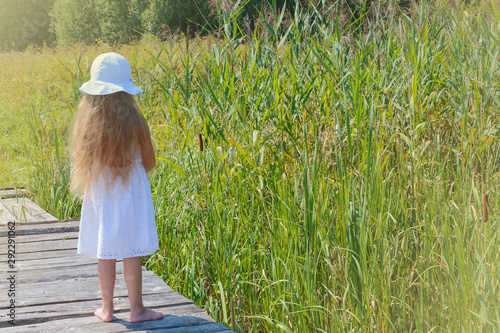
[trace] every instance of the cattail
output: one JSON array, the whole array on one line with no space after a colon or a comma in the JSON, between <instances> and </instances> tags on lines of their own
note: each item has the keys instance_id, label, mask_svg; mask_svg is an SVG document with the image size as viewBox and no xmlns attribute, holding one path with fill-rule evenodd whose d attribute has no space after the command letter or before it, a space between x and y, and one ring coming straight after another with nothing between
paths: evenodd
<instances>
[{"instance_id":1,"label":"cattail","mask_svg":"<svg viewBox=\"0 0 500 333\"><path fill-rule=\"evenodd\" d=\"M199 150L202 151L203 151L203 141L202 134L198 134L199 144Z\"/></svg>"},{"instance_id":2,"label":"cattail","mask_svg":"<svg viewBox=\"0 0 500 333\"><path fill-rule=\"evenodd\" d=\"M484 194L483 197L483 222L487 222L488 220L488 207L487 209L488 201L488 194Z\"/></svg>"},{"instance_id":3,"label":"cattail","mask_svg":"<svg viewBox=\"0 0 500 333\"><path fill-rule=\"evenodd\" d=\"M190 38L189 31L189 25L188 25L185 37L186 39L186 51L189 55Z\"/></svg>"}]
</instances>

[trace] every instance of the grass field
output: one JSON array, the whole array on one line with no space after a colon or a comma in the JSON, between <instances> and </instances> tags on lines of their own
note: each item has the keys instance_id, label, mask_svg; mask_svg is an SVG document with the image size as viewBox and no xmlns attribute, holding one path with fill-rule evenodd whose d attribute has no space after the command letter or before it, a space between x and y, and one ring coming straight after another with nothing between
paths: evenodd
<instances>
[{"instance_id":1,"label":"grass field","mask_svg":"<svg viewBox=\"0 0 500 333\"><path fill-rule=\"evenodd\" d=\"M171 286L206 309L213 318L244 332L422 332L500 332L499 139L499 88L500 16L492 9L417 6L404 16L375 13L363 31L343 28L342 22L327 21L328 11L298 13L293 20L273 17L250 37L233 37L234 22L228 19L220 37L180 38L163 43L147 39L135 45L119 47L97 46L0 55L1 64L15 64L6 75L2 72L2 84L16 75L15 85L2 95L2 127L14 140L2 138L1 147L9 147L2 163L2 183L29 185L39 203L59 218L78 217L80 201L68 192L68 153L66 144L71 118L80 97L77 87L87 79L91 60L100 53L114 49L129 58L136 80L145 92L138 100L151 128L159 163L151 176L161 250L148 259L148 265Z\"/></svg>"},{"instance_id":2,"label":"grass field","mask_svg":"<svg viewBox=\"0 0 500 333\"><path fill-rule=\"evenodd\" d=\"M2 134L0 137L0 148L3 157L0 162L0 187L4 188L8 187L25 185L29 177L28 166L28 161L25 148L25 134L27 130L28 112L29 105L25 99L31 95L32 88L28 69L25 68L29 61L30 55L20 53L12 54L5 54L0 54L0 62L3 69L0 74L1 89L0 90L0 130Z\"/></svg>"}]
</instances>

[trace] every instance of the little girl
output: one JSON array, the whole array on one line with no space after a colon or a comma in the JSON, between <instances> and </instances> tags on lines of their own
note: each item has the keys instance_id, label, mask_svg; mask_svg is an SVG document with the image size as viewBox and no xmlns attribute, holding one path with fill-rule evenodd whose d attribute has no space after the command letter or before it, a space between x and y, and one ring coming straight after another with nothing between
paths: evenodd
<instances>
[{"instance_id":1,"label":"little girl","mask_svg":"<svg viewBox=\"0 0 500 333\"><path fill-rule=\"evenodd\" d=\"M98 259L98 276L101 292L103 307L96 310L94 314L104 321L111 321L113 317L113 294L116 275L116 259L123 258L124 277L128 292L131 310L129 319L134 322L162 319L163 313L144 307L142 301L142 270L140 256L152 254L158 249L158 240L151 192L146 173L155 167L156 161L148 126L133 96L138 95L143 91L132 83L130 65L124 57L116 53L104 53L95 59L91 68L91 80L83 84L80 90L84 95L78 108L71 140L72 152L72 164L71 177L73 191L84 192L77 253L95 255Z\"/></svg>"}]
</instances>

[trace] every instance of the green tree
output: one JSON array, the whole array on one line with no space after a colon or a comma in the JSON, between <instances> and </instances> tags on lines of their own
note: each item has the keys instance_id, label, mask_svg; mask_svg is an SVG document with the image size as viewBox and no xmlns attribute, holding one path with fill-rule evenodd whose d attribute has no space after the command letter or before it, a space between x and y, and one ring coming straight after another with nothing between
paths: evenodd
<instances>
[{"instance_id":1,"label":"green tree","mask_svg":"<svg viewBox=\"0 0 500 333\"><path fill-rule=\"evenodd\" d=\"M54 0L0 0L0 49L15 49L17 50L24 49L28 44L41 45L45 43L51 44L55 39L55 35L51 32L50 21L50 13Z\"/></svg>"},{"instance_id":2,"label":"green tree","mask_svg":"<svg viewBox=\"0 0 500 333\"><path fill-rule=\"evenodd\" d=\"M169 5L169 1L163 0L149 0L143 1L137 0L136 2L141 2L149 4L144 7L142 12L140 16L141 18L141 25L144 30L150 32L154 34L159 34L162 30L162 25L167 24L170 18L172 11Z\"/></svg>"},{"instance_id":3,"label":"green tree","mask_svg":"<svg viewBox=\"0 0 500 333\"><path fill-rule=\"evenodd\" d=\"M199 31L209 22L210 4L208 0L192 0L188 1L178 0L169 0L171 10L171 14L168 21L165 23L172 29L179 29L182 31Z\"/></svg>"},{"instance_id":4,"label":"green tree","mask_svg":"<svg viewBox=\"0 0 500 333\"><path fill-rule=\"evenodd\" d=\"M140 21L138 17L134 17L137 13L129 11L131 8L130 1L126 0L115 0L113 1L100 1L96 2L96 12L99 13L99 22L101 38L104 42L111 44L121 43L125 43L137 38L140 34Z\"/></svg>"},{"instance_id":5,"label":"green tree","mask_svg":"<svg viewBox=\"0 0 500 333\"><path fill-rule=\"evenodd\" d=\"M131 3L148 3L149 5L142 8L141 21L141 25L144 30L158 35L164 31L163 26L167 26L172 31L180 30L184 32L188 30L192 32L201 30L206 24L209 18L210 10L210 2L206 0L191 0L187 1L179 0L150 0L144 1L136 0Z\"/></svg>"},{"instance_id":6,"label":"green tree","mask_svg":"<svg viewBox=\"0 0 500 333\"><path fill-rule=\"evenodd\" d=\"M53 8L53 24L55 32L57 36L57 43L65 45L71 45L75 43L91 43L96 41L102 37L100 23L99 25L100 16L97 10L96 3L101 1L89 0L55 0Z\"/></svg>"},{"instance_id":7,"label":"green tree","mask_svg":"<svg viewBox=\"0 0 500 333\"><path fill-rule=\"evenodd\" d=\"M135 31L141 33L147 30L143 25L143 21L142 17L144 12L150 7L151 0L129 0L129 16L130 14L129 20L130 24L134 27Z\"/></svg>"}]
</instances>

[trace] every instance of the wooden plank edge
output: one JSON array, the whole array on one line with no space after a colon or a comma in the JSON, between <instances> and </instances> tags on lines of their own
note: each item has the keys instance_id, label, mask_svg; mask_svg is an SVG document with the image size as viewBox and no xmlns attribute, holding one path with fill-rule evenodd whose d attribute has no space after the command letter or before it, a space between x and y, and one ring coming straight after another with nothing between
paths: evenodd
<instances>
[{"instance_id":1,"label":"wooden plank edge","mask_svg":"<svg viewBox=\"0 0 500 333\"><path fill-rule=\"evenodd\" d=\"M17 188L6 188L0 189L0 196L2 199L5 198L12 198L25 197L29 197L31 192L27 191L24 187L19 187Z\"/></svg>"},{"instance_id":2,"label":"wooden plank edge","mask_svg":"<svg viewBox=\"0 0 500 333\"><path fill-rule=\"evenodd\" d=\"M42 220L45 221L57 220L58 219L47 212L35 203L29 198L23 197L15 197L17 198L3 199L1 200L2 206L8 210L16 219L16 221L24 222L28 223Z\"/></svg>"},{"instance_id":3,"label":"wooden plank edge","mask_svg":"<svg viewBox=\"0 0 500 333\"><path fill-rule=\"evenodd\" d=\"M30 198L32 197L28 194L30 193L21 193L23 192L16 194L12 193L2 194L0 195L1 199L9 199L16 198L14 199L21 198Z\"/></svg>"},{"instance_id":4,"label":"wooden plank edge","mask_svg":"<svg viewBox=\"0 0 500 333\"><path fill-rule=\"evenodd\" d=\"M48 224L55 223L77 222L81 221L79 220L81 219L68 219L60 220L54 219L56 220L40 221L26 222L22 222L16 221L16 224L23 225L23 226L28 225Z\"/></svg>"},{"instance_id":5,"label":"wooden plank edge","mask_svg":"<svg viewBox=\"0 0 500 333\"><path fill-rule=\"evenodd\" d=\"M37 243L49 241L49 239L35 239L25 240L21 238L21 240L20 240L16 238L16 240L15 244L24 244ZM58 240L62 240L60 241L69 240L78 239L78 235L75 236L73 234L72 236L62 237L64 238L51 239L55 241ZM7 241L3 242L2 241L3 238L0 238L0 245L6 245L8 244ZM25 233L25 236L30 236L29 234L27 235ZM63 232L65 233L60 233L63 234L68 232ZM42 235L40 234L35 234L38 235ZM56 234L58 233L54 233L52 234Z\"/></svg>"},{"instance_id":6,"label":"wooden plank edge","mask_svg":"<svg viewBox=\"0 0 500 333\"><path fill-rule=\"evenodd\" d=\"M22 326L33 325L48 322L69 319L82 318L95 316L93 312L83 312L81 313L69 313L65 314L57 315L46 316L46 313L39 313L41 317L34 317L27 319L23 320L20 314L21 319L16 319L16 327ZM186 297L185 300L181 300L167 304L155 305L147 305L148 308L156 309L175 308L186 306L192 306L195 304ZM125 307L123 308L118 308L113 311L114 314L125 313L130 312L130 308ZM0 322L0 328L11 327L5 322ZM95 300L83 300L80 302L86 302L93 301ZM77 303L81 301L74 301L72 302L64 302L67 303ZM199 311L197 312L204 312L204 310L198 307ZM103 299L99 298L94 301L100 301ZM119 321L115 319L114 322ZM50 303L49 305L54 303Z\"/></svg>"},{"instance_id":7,"label":"wooden plank edge","mask_svg":"<svg viewBox=\"0 0 500 333\"><path fill-rule=\"evenodd\" d=\"M25 235L40 234L53 233L72 232L79 231L79 226L70 226L72 227L66 226L67 227L60 226L62 227L52 228L39 229L17 230L15 232L16 236L19 235ZM8 231L0 231L0 237L7 237L8 235Z\"/></svg>"},{"instance_id":8,"label":"wooden plank edge","mask_svg":"<svg viewBox=\"0 0 500 333\"><path fill-rule=\"evenodd\" d=\"M40 277L39 278L33 277L22 278L22 271L18 271L18 276L16 280L16 284L21 286L22 285L37 283L51 282L63 280L67 279L80 278L93 277L97 276L97 263L95 263L96 269L91 271L80 272L74 273L59 273L59 275L52 275ZM116 266L116 274L123 274L123 266ZM6 281L0 283L0 290L4 285L8 285L8 280L4 280ZM25 271L26 275L33 275L32 272L34 271ZM43 269L44 273L50 273L51 269ZM76 267L87 266L91 266L91 264L85 265L74 266L73 269L76 269ZM148 271L146 267L142 265L142 272Z\"/></svg>"},{"instance_id":9,"label":"wooden plank edge","mask_svg":"<svg viewBox=\"0 0 500 333\"><path fill-rule=\"evenodd\" d=\"M30 254L34 253L51 252L58 251L71 250L75 250L75 254L77 249L77 248L75 245L74 247L56 248L52 248L26 251L20 251L16 250L16 255L21 254ZM0 256L5 256L9 253L1 251L3 252L0 252ZM68 240L72 240L74 239L70 239ZM60 240L63 241L65 240Z\"/></svg>"},{"instance_id":10,"label":"wooden plank edge","mask_svg":"<svg viewBox=\"0 0 500 333\"><path fill-rule=\"evenodd\" d=\"M60 300L44 302L37 302L34 304L23 304L15 307L20 308L25 308L29 309L30 307L39 306L48 306L58 304L72 304L77 303L94 301L98 301L102 300L101 296L89 297L83 297L76 299L65 300L65 301ZM183 298L182 305L194 304L194 302L176 291L173 290L169 291L162 291L160 292L152 290L147 290L143 292L142 296L165 296L166 298L170 298L178 296L179 298ZM117 293L112 297L116 298L128 298L128 294L125 290L123 294ZM4 311L4 310L8 311L10 307L1 307L0 310ZM156 307L164 306L166 305L159 305ZM171 306L169 303L167 307ZM150 307L155 307L153 306L147 306ZM122 310L118 312L123 312ZM173 306L176 304L171 305ZM50 309L50 307L47 308Z\"/></svg>"}]
</instances>

